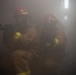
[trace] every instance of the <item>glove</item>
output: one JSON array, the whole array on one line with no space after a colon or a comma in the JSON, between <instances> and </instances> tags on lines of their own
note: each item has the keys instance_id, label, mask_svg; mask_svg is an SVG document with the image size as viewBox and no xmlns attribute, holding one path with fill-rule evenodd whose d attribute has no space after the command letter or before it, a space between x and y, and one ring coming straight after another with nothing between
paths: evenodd
<instances>
[{"instance_id":1,"label":"glove","mask_svg":"<svg viewBox=\"0 0 76 75\"><path fill-rule=\"evenodd\" d=\"M55 44L54 47L58 47L57 46L59 43L59 39L57 38L55 38L54 42L55 40Z\"/></svg>"},{"instance_id":2,"label":"glove","mask_svg":"<svg viewBox=\"0 0 76 75\"><path fill-rule=\"evenodd\" d=\"M21 34L20 32L16 32L15 35L14 39L17 40L20 38Z\"/></svg>"},{"instance_id":3,"label":"glove","mask_svg":"<svg viewBox=\"0 0 76 75\"><path fill-rule=\"evenodd\" d=\"M57 38L55 38L55 44L58 45L59 43L59 39Z\"/></svg>"}]
</instances>

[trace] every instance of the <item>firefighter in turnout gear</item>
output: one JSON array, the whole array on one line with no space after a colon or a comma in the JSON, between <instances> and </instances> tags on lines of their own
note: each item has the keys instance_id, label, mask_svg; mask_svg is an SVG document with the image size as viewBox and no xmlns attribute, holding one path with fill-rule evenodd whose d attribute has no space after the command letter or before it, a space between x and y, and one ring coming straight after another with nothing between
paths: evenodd
<instances>
[{"instance_id":1,"label":"firefighter in turnout gear","mask_svg":"<svg viewBox=\"0 0 76 75\"><path fill-rule=\"evenodd\" d=\"M38 41L38 36L37 32L36 27L35 25L31 24L29 19L30 19L28 12L28 11L21 10L20 12L16 13L18 15L15 16L17 21L16 25L17 23L17 26L13 29L11 28L7 30L5 30L5 32L3 36L3 41L6 47L10 50L11 50L10 55L10 61L11 59L13 66L14 64L14 69L12 69L12 71L15 70L15 75L30 75L31 74L30 69L30 64L34 59L38 58L38 56L36 52ZM14 73L10 74L12 75Z\"/></svg>"},{"instance_id":2,"label":"firefighter in turnout gear","mask_svg":"<svg viewBox=\"0 0 76 75\"><path fill-rule=\"evenodd\" d=\"M44 58L44 64L50 69L49 73L51 74L49 75L59 75L59 66L64 56L64 54L66 43L66 35L65 34L63 25L60 23L54 15L50 13L50 14L45 17L44 28L43 26L41 39L42 41L41 42L41 46L44 51L46 52L44 54L45 58L44 56L45 60Z\"/></svg>"},{"instance_id":3,"label":"firefighter in turnout gear","mask_svg":"<svg viewBox=\"0 0 76 75\"><path fill-rule=\"evenodd\" d=\"M22 14L23 15L18 16L24 19L22 21L22 19L18 22L19 24L18 23L19 29L17 26L18 30L17 28L18 32L16 32L14 38L13 36L13 40L16 42L12 44L16 46L13 47L17 49L12 53L13 62L15 66L16 70L16 74L19 75L31 75L30 64L33 60L37 58L38 56L36 52L36 48L38 43L38 36L37 32L36 27L35 25L30 24L27 10L25 13L23 10L21 10ZM22 23L22 27L21 25Z\"/></svg>"}]
</instances>

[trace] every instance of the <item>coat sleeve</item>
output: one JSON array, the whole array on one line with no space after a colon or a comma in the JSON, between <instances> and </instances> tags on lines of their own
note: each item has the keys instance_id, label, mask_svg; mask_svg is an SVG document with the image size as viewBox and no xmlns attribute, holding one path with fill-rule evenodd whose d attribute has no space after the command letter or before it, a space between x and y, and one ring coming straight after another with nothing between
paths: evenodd
<instances>
[{"instance_id":1,"label":"coat sleeve","mask_svg":"<svg viewBox=\"0 0 76 75\"><path fill-rule=\"evenodd\" d=\"M57 33L57 37L59 40L59 44L61 45L65 45L67 40L66 37L64 30L64 26L62 24L58 24L57 27L58 28Z\"/></svg>"},{"instance_id":2,"label":"coat sleeve","mask_svg":"<svg viewBox=\"0 0 76 75\"><path fill-rule=\"evenodd\" d=\"M35 41L37 37L37 32L35 27L30 27L32 28L29 28L25 34L21 34L21 35L18 41L22 44L27 45L31 44L31 43L35 42Z\"/></svg>"},{"instance_id":3,"label":"coat sleeve","mask_svg":"<svg viewBox=\"0 0 76 75\"><path fill-rule=\"evenodd\" d=\"M65 54L65 50L67 41L64 29L64 26L62 24L58 24L57 29L58 27L57 32L57 37L56 35L57 39L58 37L59 43L56 48L56 51L58 52L55 52L56 54L55 53L58 63L59 61L60 63L63 58Z\"/></svg>"}]
</instances>

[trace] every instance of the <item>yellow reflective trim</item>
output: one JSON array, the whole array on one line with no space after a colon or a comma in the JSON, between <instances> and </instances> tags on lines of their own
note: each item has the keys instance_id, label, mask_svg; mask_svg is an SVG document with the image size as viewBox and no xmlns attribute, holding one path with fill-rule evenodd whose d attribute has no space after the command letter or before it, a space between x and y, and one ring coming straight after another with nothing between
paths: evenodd
<instances>
[{"instance_id":1,"label":"yellow reflective trim","mask_svg":"<svg viewBox=\"0 0 76 75\"><path fill-rule=\"evenodd\" d=\"M21 33L20 32L16 32L15 39L18 39L20 37Z\"/></svg>"},{"instance_id":2,"label":"yellow reflective trim","mask_svg":"<svg viewBox=\"0 0 76 75\"><path fill-rule=\"evenodd\" d=\"M20 73L17 75L28 75L25 73Z\"/></svg>"},{"instance_id":3,"label":"yellow reflective trim","mask_svg":"<svg viewBox=\"0 0 76 75\"><path fill-rule=\"evenodd\" d=\"M27 15L29 13L27 12L20 12L23 14Z\"/></svg>"},{"instance_id":4,"label":"yellow reflective trim","mask_svg":"<svg viewBox=\"0 0 76 75\"><path fill-rule=\"evenodd\" d=\"M18 75L30 75L31 74L29 69L28 71L17 74Z\"/></svg>"}]
</instances>

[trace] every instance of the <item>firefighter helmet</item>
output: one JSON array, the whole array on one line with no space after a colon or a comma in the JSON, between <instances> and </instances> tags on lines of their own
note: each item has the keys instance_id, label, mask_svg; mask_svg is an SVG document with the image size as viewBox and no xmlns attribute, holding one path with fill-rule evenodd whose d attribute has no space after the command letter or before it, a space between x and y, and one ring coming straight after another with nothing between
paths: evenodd
<instances>
[{"instance_id":1,"label":"firefighter helmet","mask_svg":"<svg viewBox=\"0 0 76 75\"><path fill-rule=\"evenodd\" d=\"M28 13L27 9L23 10L25 9L18 9L17 11L16 9L16 14L19 15L28 15Z\"/></svg>"}]
</instances>

